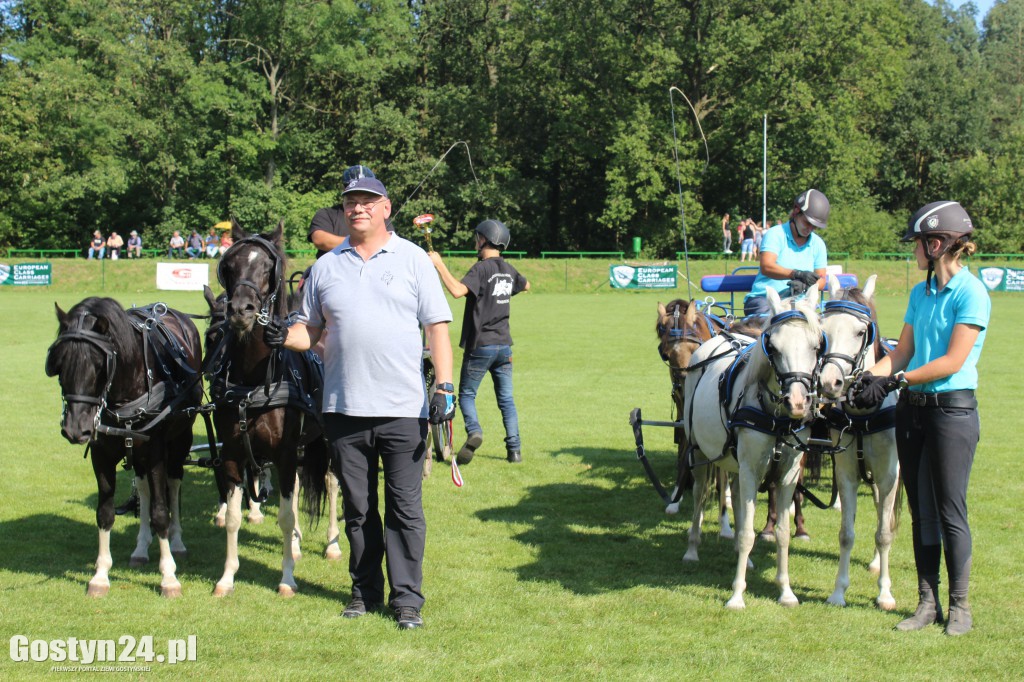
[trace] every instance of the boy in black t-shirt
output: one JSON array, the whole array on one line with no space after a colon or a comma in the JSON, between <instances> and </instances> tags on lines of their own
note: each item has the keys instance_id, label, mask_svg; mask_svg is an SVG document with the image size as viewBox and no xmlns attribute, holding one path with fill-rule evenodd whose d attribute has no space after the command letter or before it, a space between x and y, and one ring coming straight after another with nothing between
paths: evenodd
<instances>
[{"instance_id":1,"label":"boy in black t-shirt","mask_svg":"<svg viewBox=\"0 0 1024 682\"><path fill-rule=\"evenodd\" d=\"M475 236L479 260L460 281L452 275L437 252L428 253L446 288L456 298L467 297L460 344L464 351L458 397L467 433L467 441L457 454L458 464L468 464L483 441L482 428L478 420L475 400L478 388L484 376L489 372L493 378L498 406L502 414L506 435L505 441L508 463L521 463L521 444L512 387L512 340L509 327L510 303L512 296L529 289L529 282L500 256L511 240L508 228L498 220L485 220L476 227Z\"/></svg>"}]
</instances>

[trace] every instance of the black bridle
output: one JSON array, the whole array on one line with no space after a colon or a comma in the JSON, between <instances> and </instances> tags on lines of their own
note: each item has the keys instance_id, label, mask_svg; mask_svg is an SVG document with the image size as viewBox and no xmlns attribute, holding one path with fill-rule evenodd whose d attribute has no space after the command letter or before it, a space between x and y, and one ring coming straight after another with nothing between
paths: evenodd
<instances>
[{"instance_id":1,"label":"black bridle","mask_svg":"<svg viewBox=\"0 0 1024 682\"><path fill-rule=\"evenodd\" d=\"M99 432L102 414L107 405L107 399L117 367L117 353L110 338L85 327L86 318L97 317L83 310L78 316L69 322L68 328L61 332L48 349L45 368L47 376L55 376L59 373L54 364L53 353L59 345L73 341L88 343L98 349L105 358L106 380L100 395L96 396L81 394L67 394L62 391L62 426L67 416L68 404L75 403L97 406L93 426L94 432Z\"/></svg>"},{"instance_id":2,"label":"black bridle","mask_svg":"<svg viewBox=\"0 0 1024 682\"><path fill-rule=\"evenodd\" d=\"M864 336L861 347L856 356L852 356L832 351L827 351L822 354L820 360L820 369L824 369L827 364L834 364L839 370L841 375L845 377L852 377L860 370L867 352L877 337L877 326L872 317L870 307L852 301L844 300L832 300L825 303L823 314L823 318L836 314L850 314L867 325L867 332ZM841 361L849 364L849 375L844 369L840 362Z\"/></svg>"},{"instance_id":3,"label":"black bridle","mask_svg":"<svg viewBox=\"0 0 1024 682\"><path fill-rule=\"evenodd\" d=\"M762 382L761 389L773 403L780 403L794 383L799 383L805 386L808 396L813 399L817 395L816 389L821 366L820 358L827 353L828 345L828 339L823 331L818 347L818 361L811 373L801 372L781 372L777 366L773 350L770 343L773 333L782 325L793 320L802 320L810 324L806 315L797 309L782 312L772 317L760 338L761 348L767 359L780 386L779 394L774 393Z\"/></svg>"},{"instance_id":4,"label":"black bridle","mask_svg":"<svg viewBox=\"0 0 1024 682\"><path fill-rule=\"evenodd\" d=\"M228 304L238 287L245 286L255 291L257 299L260 304L260 311L257 315L257 323L265 327L271 320L278 297L283 287L282 274L282 260L273 244L259 235L251 235L234 243L222 257L217 270L218 281L226 292ZM247 244L257 246L269 256L272 263L267 292L258 284L247 278L240 278L229 287L225 265L232 252Z\"/></svg>"}]
</instances>

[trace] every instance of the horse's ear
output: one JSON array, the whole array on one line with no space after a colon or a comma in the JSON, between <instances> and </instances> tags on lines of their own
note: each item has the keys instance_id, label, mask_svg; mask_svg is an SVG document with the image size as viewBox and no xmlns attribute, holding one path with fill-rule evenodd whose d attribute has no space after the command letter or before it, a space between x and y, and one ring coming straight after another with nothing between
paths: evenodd
<instances>
[{"instance_id":1,"label":"horse's ear","mask_svg":"<svg viewBox=\"0 0 1024 682\"><path fill-rule=\"evenodd\" d=\"M813 286L808 289L805 299L812 310L817 308L819 302L820 296L820 291L817 286Z\"/></svg>"},{"instance_id":2,"label":"horse's ear","mask_svg":"<svg viewBox=\"0 0 1024 682\"><path fill-rule=\"evenodd\" d=\"M231 223L232 239L235 241L243 240L249 236L247 232L240 225L235 217L231 217Z\"/></svg>"},{"instance_id":3,"label":"horse's ear","mask_svg":"<svg viewBox=\"0 0 1024 682\"><path fill-rule=\"evenodd\" d=\"M771 310L773 316L781 312L783 308L780 296L776 290L771 287L766 287L766 297L769 303Z\"/></svg>"},{"instance_id":4,"label":"horse's ear","mask_svg":"<svg viewBox=\"0 0 1024 682\"><path fill-rule=\"evenodd\" d=\"M868 279L862 291L864 296L866 300L871 300L873 297L877 276L876 274L872 274Z\"/></svg>"},{"instance_id":5,"label":"horse's ear","mask_svg":"<svg viewBox=\"0 0 1024 682\"><path fill-rule=\"evenodd\" d=\"M667 316L667 310L664 304L658 301L658 308L659 320Z\"/></svg>"},{"instance_id":6,"label":"horse's ear","mask_svg":"<svg viewBox=\"0 0 1024 682\"><path fill-rule=\"evenodd\" d=\"M684 317L684 321L687 325L691 326L696 323L697 315L697 301L694 299L689 302Z\"/></svg>"},{"instance_id":7,"label":"horse's ear","mask_svg":"<svg viewBox=\"0 0 1024 682\"><path fill-rule=\"evenodd\" d=\"M838 278L833 273L828 273L827 280L828 290L832 298L835 299L840 296L841 288Z\"/></svg>"},{"instance_id":8,"label":"horse's ear","mask_svg":"<svg viewBox=\"0 0 1024 682\"><path fill-rule=\"evenodd\" d=\"M280 219L274 231L270 235L268 241L276 245L280 245L282 239L284 228L284 223L283 219Z\"/></svg>"},{"instance_id":9,"label":"horse's ear","mask_svg":"<svg viewBox=\"0 0 1024 682\"><path fill-rule=\"evenodd\" d=\"M67 325L67 313L61 309L59 305L55 302L54 304L55 308L56 316L58 320L60 329L65 329Z\"/></svg>"},{"instance_id":10,"label":"horse's ear","mask_svg":"<svg viewBox=\"0 0 1024 682\"><path fill-rule=\"evenodd\" d=\"M204 285L203 294L205 299L208 304L211 313L215 311L216 305L216 298L212 290L208 285Z\"/></svg>"}]
</instances>

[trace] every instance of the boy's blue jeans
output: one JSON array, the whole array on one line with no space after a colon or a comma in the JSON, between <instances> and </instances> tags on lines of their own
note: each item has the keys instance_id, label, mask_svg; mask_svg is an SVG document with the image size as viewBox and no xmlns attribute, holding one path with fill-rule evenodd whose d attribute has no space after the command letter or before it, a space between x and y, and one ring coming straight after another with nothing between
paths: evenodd
<instances>
[{"instance_id":1,"label":"boy's blue jeans","mask_svg":"<svg viewBox=\"0 0 1024 682\"><path fill-rule=\"evenodd\" d=\"M506 433L505 442L507 451L521 450L517 413L513 397L512 364L512 354L511 347L506 345L491 345L478 347L464 355L461 371L459 389L459 401L467 434L484 432L479 422L475 401L478 389L485 375L490 372L493 380L498 407L501 412Z\"/></svg>"}]
</instances>

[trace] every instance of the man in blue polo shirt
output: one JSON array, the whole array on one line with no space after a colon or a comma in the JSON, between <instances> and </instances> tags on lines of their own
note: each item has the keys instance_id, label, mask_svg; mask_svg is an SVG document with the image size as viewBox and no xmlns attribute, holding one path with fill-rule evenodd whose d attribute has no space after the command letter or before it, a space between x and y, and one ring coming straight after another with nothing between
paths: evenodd
<instances>
[{"instance_id":1,"label":"man in blue polo shirt","mask_svg":"<svg viewBox=\"0 0 1024 682\"><path fill-rule=\"evenodd\" d=\"M329 327L324 349L325 379L323 405L326 432L333 460L340 465L340 481L344 504L345 531L350 545L349 571L353 582L352 598L342 615L353 619L380 608L385 598L382 562L387 556L388 601L402 629L414 629L424 624L420 612L424 599L421 589L426 527L422 504L422 470L428 419L435 424L453 417L455 408L452 381L452 350L447 327L453 316L429 258L420 247L388 231L386 222L392 211L385 185L372 176L353 178L343 191L342 204L350 235L314 263L303 289L303 301L296 323L285 330L276 321L265 328L265 343L303 352L317 342L324 327ZM437 391L428 405L422 370L421 325L429 342L437 380ZM382 467L385 480L385 515L382 523L378 510L378 471Z\"/></svg>"},{"instance_id":2,"label":"man in blue polo shirt","mask_svg":"<svg viewBox=\"0 0 1024 682\"><path fill-rule=\"evenodd\" d=\"M744 315L767 315L770 311L765 291L769 287L773 288L783 296L804 294L809 287L816 286L820 289L824 288L827 262L827 249L825 243L814 231L826 227L830 210L830 203L823 193L815 189L809 189L796 197L788 222L770 228L765 234L761 243L759 260L760 268L750 292L744 299Z\"/></svg>"}]
</instances>

